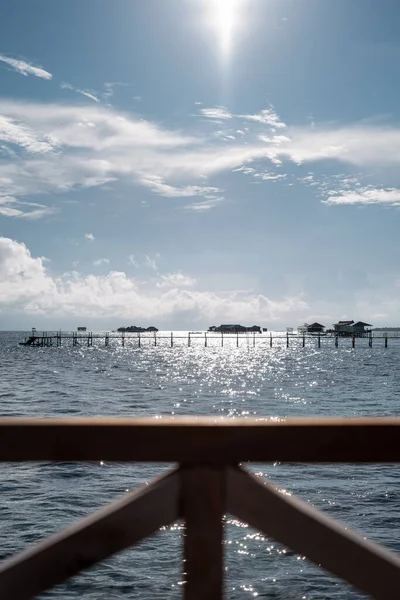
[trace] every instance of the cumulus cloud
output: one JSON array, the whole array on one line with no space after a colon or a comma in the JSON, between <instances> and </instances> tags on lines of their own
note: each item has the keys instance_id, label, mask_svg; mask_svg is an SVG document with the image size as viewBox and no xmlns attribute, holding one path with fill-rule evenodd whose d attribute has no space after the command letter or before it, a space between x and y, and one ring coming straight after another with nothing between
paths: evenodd
<instances>
[{"instance_id":1,"label":"cumulus cloud","mask_svg":"<svg viewBox=\"0 0 400 600\"><path fill-rule=\"evenodd\" d=\"M85 239L86 239L90 241L94 241L95 239L94 235L91 233L86 233L85 235Z\"/></svg>"},{"instance_id":2,"label":"cumulus cloud","mask_svg":"<svg viewBox=\"0 0 400 600\"><path fill-rule=\"evenodd\" d=\"M194 280L178 273L166 275L164 281L172 284L159 288L160 279L150 283L144 283L122 272L112 271L105 275L82 275L77 272L66 273L53 278L47 271L44 257L33 257L25 244L0 236L0 308L31 315L68 317L77 315L81 318L130 318L133 313L140 320L188 319L192 322L211 322L243 320L249 322L272 322L309 309L302 298L287 298L280 301L274 301L262 295L243 292L220 293L185 289L189 285L193 289Z\"/></svg>"},{"instance_id":3,"label":"cumulus cloud","mask_svg":"<svg viewBox=\"0 0 400 600\"><path fill-rule=\"evenodd\" d=\"M34 66L21 59L17 59L5 56L0 54L0 62L6 63L19 73L25 76L32 75L44 79L48 80L52 79L52 74L40 67Z\"/></svg>"}]
</instances>

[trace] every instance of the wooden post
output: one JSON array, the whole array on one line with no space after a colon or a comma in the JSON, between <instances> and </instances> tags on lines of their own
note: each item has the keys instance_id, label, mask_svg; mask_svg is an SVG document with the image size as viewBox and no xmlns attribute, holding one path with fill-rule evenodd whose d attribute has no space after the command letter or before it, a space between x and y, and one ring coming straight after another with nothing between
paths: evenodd
<instances>
[{"instance_id":1,"label":"wooden post","mask_svg":"<svg viewBox=\"0 0 400 600\"><path fill-rule=\"evenodd\" d=\"M223 596L224 567L223 562L223 525L222 521L225 507L225 478L223 469L204 467L195 467L182 470L182 505L185 522L184 552L185 556L184 577L185 581L184 590L184 600L221 600Z\"/></svg>"},{"instance_id":2,"label":"wooden post","mask_svg":"<svg viewBox=\"0 0 400 600\"><path fill-rule=\"evenodd\" d=\"M223 331L221 331L221 346L222 348L224 344Z\"/></svg>"},{"instance_id":3,"label":"wooden post","mask_svg":"<svg viewBox=\"0 0 400 600\"><path fill-rule=\"evenodd\" d=\"M335 336L335 346L337 349L338 345L338 337L339 337L337 333Z\"/></svg>"},{"instance_id":4,"label":"wooden post","mask_svg":"<svg viewBox=\"0 0 400 600\"><path fill-rule=\"evenodd\" d=\"M386 332L385 337L385 348L389 347L388 346L388 336Z\"/></svg>"},{"instance_id":5,"label":"wooden post","mask_svg":"<svg viewBox=\"0 0 400 600\"><path fill-rule=\"evenodd\" d=\"M109 344L109 336L108 331L105 335L105 346L108 346Z\"/></svg>"},{"instance_id":6,"label":"wooden post","mask_svg":"<svg viewBox=\"0 0 400 600\"><path fill-rule=\"evenodd\" d=\"M156 332L154 332L154 346L157 346L157 339Z\"/></svg>"},{"instance_id":7,"label":"wooden post","mask_svg":"<svg viewBox=\"0 0 400 600\"><path fill-rule=\"evenodd\" d=\"M173 347L173 332L171 332L171 347Z\"/></svg>"},{"instance_id":8,"label":"wooden post","mask_svg":"<svg viewBox=\"0 0 400 600\"><path fill-rule=\"evenodd\" d=\"M253 347L255 347L255 332L253 332Z\"/></svg>"},{"instance_id":9,"label":"wooden post","mask_svg":"<svg viewBox=\"0 0 400 600\"><path fill-rule=\"evenodd\" d=\"M87 338L87 346L90 347L90 333L89 331Z\"/></svg>"},{"instance_id":10,"label":"wooden post","mask_svg":"<svg viewBox=\"0 0 400 600\"><path fill-rule=\"evenodd\" d=\"M140 349L141 345L141 341L140 332L138 335L138 346Z\"/></svg>"},{"instance_id":11,"label":"wooden post","mask_svg":"<svg viewBox=\"0 0 400 600\"><path fill-rule=\"evenodd\" d=\"M239 334L237 331L237 341L236 339L237 342L236 346L239 347Z\"/></svg>"},{"instance_id":12,"label":"wooden post","mask_svg":"<svg viewBox=\"0 0 400 600\"><path fill-rule=\"evenodd\" d=\"M125 345L125 334L123 331L121 340L122 342L122 347L126 346Z\"/></svg>"},{"instance_id":13,"label":"wooden post","mask_svg":"<svg viewBox=\"0 0 400 600\"><path fill-rule=\"evenodd\" d=\"M322 347L321 346L321 337L319 333L318 338L318 348Z\"/></svg>"},{"instance_id":14,"label":"wooden post","mask_svg":"<svg viewBox=\"0 0 400 600\"><path fill-rule=\"evenodd\" d=\"M287 331L286 338L286 347L289 348L289 334Z\"/></svg>"},{"instance_id":15,"label":"wooden post","mask_svg":"<svg viewBox=\"0 0 400 600\"><path fill-rule=\"evenodd\" d=\"M303 332L302 346L304 349L305 345L305 335Z\"/></svg>"},{"instance_id":16,"label":"wooden post","mask_svg":"<svg viewBox=\"0 0 400 600\"><path fill-rule=\"evenodd\" d=\"M273 345L272 335L272 332L270 332L270 345L271 349Z\"/></svg>"},{"instance_id":17,"label":"wooden post","mask_svg":"<svg viewBox=\"0 0 400 600\"><path fill-rule=\"evenodd\" d=\"M370 331L369 336L369 347L372 348L372 331Z\"/></svg>"},{"instance_id":18,"label":"wooden post","mask_svg":"<svg viewBox=\"0 0 400 600\"><path fill-rule=\"evenodd\" d=\"M355 346L355 334L353 334L352 339L352 347L354 350Z\"/></svg>"},{"instance_id":19,"label":"wooden post","mask_svg":"<svg viewBox=\"0 0 400 600\"><path fill-rule=\"evenodd\" d=\"M207 347L207 334L205 331L205 347Z\"/></svg>"},{"instance_id":20,"label":"wooden post","mask_svg":"<svg viewBox=\"0 0 400 600\"><path fill-rule=\"evenodd\" d=\"M188 347L190 347L191 343L190 331L189 333L188 331Z\"/></svg>"}]
</instances>

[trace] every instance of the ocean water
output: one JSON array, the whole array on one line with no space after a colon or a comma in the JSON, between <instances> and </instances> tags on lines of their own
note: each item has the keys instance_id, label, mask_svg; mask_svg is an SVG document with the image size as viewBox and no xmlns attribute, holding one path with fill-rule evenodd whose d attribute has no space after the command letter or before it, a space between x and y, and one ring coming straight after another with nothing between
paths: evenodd
<instances>
[{"instance_id":1,"label":"ocean water","mask_svg":"<svg viewBox=\"0 0 400 600\"><path fill-rule=\"evenodd\" d=\"M95 339L93 348L65 343L61 348L30 348L17 345L26 334L2 332L0 336L0 416L64 417L79 416L128 416L215 415L229 417L399 416L400 412L400 340L390 339L386 350L382 338L369 347L366 339L357 340L355 349L351 349L351 341L341 339L336 349L332 339L324 338L319 349L316 339L308 340L304 349L294 337L288 350L284 339L270 347L268 336L257 336L254 348L252 336L241 336L238 349L235 338L225 339L223 349L219 337L208 341L208 348L204 348L204 337L198 336L188 349L185 339L176 339L172 349L168 339L159 340L155 348L153 338L143 339L140 350L134 337L127 339L125 347L111 338L109 348ZM163 472L167 465L87 463L81 464L37 463L17 465L0 464L0 554L3 559L82 517ZM248 465L257 475L302 498L395 551L400 551L400 468L396 465L299 465ZM226 517L226 599L263 598L293 600L352 599L364 597L314 565L236 520ZM70 600L84 597L89 600L140 599L176 599L182 595L182 524L177 524L162 531L137 546L106 561L45 594L40 598Z\"/></svg>"}]
</instances>

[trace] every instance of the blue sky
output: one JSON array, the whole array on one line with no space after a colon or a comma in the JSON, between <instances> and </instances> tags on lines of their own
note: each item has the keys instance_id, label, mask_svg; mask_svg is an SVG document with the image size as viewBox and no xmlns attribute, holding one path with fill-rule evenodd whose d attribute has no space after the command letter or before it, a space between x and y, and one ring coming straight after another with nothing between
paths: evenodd
<instances>
[{"instance_id":1,"label":"blue sky","mask_svg":"<svg viewBox=\"0 0 400 600\"><path fill-rule=\"evenodd\" d=\"M196 329L223 322L256 323L272 329L317 320L328 326L339 318L361 319L376 325L400 325L399 217L400 195L400 44L398 37L400 6L396 0L385 2L385 9L375 0L135 0L13 1L0 6L0 328L88 326L110 328L131 324Z\"/></svg>"}]
</instances>

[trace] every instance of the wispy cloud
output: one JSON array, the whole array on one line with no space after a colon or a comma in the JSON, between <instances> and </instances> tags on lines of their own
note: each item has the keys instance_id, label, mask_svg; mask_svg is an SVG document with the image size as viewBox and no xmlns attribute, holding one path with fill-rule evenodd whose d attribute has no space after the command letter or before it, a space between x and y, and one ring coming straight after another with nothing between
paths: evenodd
<instances>
[{"instance_id":1,"label":"wispy cloud","mask_svg":"<svg viewBox=\"0 0 400 600\"><path fill-rule=\"evenodd\" d=\"M209 119L216 120L229 120L234 118L257 123L268 126L271 128L276 129L285 128L286 125L280 118L274 107L270 104L269 108L261 110L259 113L251 114L237 114L231 113L224 107L203 108L198 111L200 115ZM243 130L238 131L243 134Z\"/></svg>"},{"instance_id":2,"label":"wispy cloud","mask_svg":"<svg viewBox=\"0 0 400 600\"><path fill-rule=\"evenodd\" d=\"M143 185L151 189L161 195L167 197L182 197L205 196L219 192L221 191L217 188L208 186L191 185L179 187L167 184L162 177L155 175L143 176L139 181Z\"/></svg>"},{"instance_id":3,"label":"wispy cloud","mask_svg":"<svg viewBox=\"0 0 400 600\"><path fill-rule=\"evenodd\" d=\"M155 123L139 119L99 104L73 105L22 103L0 100L0 139L2 154L0 165L0 198L13 198L19 202L33 199L35 194L52 196L70 191L98 186L118 181L144 186L154 193L167 198L198 198L199 200L181 207L191 211L207 211L224 201L221 190L212 180L214 176L235 170L251 176L257 181L266 185L279 183L289 177L289 164L292 163L292 173L302 163L312 164L327 160L332 165L346 163L366 171L373 165L375 169L400 165L400 128L371 123L344 127L292 127L286 124L285 135L275 135L276 120L260 111L267 123L254 122L246 130L246 134L228 142L208 131L199 133L198 123L188 131L172 130ZM337 184L331 197L341 197L341 187ZM293 180L298 182L298 174L293 174ZM377 188L385 186L382 180ZM15 211L21 207L13 205ZM285 161L285 174L282 167Z\"/></svg>"},{"instance_id":4,"label":"wispy cloud","mask_svg":"<svg viewBox=\"0 0 400 600\"><path fill-rule=\"evenodd\" d=\"M110 260L106 258L101 258L93 261L94 266L100 266L105 264L109 264L110 262Z\"/></svg>"},{"instance_id":5,"label":"wispy cloud","mask_svg":"<svg viewBox=\"0 0 400 600\"><path fill-rule=\"evenodd\" d=\"M183 274L178 272L161 276L161 280L157 281L156 286L160 288L167 287L173 287L171 288L180 287L191 287L195 285L196 281L195 279L189 276Z\"/></svg>"},{"instance_id":6,"label":"wispy cloud","mask_svg":"<svg viewBox=\"0 0 400 600\"><path fill-rule=\"evenodd\" d=\"M200 114L205 117L211 119L224 120L233 118L233 115L226 110L225 108L221 107L216 107L212 108L204 108L199 110Z\"/></svg>"},{"instance_id":7,"label":"wispy cloud","mask_svg":"<svg viewBox=\"0 0 400 600\"><path fill-rule=\"evenodd\" d=\"M132 254L128 256L128 264L136 268L139 268L140 265L138 261L136 260L135 255Z\"/></svg>"},{"instance_id":8,"label":"wispy cloud","mask_svg":"<svg viewBox=\"0 0 400 600\"><path fill-rule=\"evenodd\" d=\"M258 113L254 114L250 114L236 115L240 118L242 118L247 121L251 121L262 124L267 125L273 128L285 128L286 124L280 120L279 116L273 107L271 106L267 109L262 110Z\"/></svg>"},{"instance_id":9,"label":"wispy cloud","mask_svg":"<svg viewBox=\"0 0 400 600\"><path fill-rule=\"evenodd\" d=\"M156 271L158 268L156 261L156 259L151 257L148 255L145 256L144 266Z\"/></svg>"},{"instance_id":10,"label":"wispy cloud","mask_svg":"<svg viewBox=\"0 0 400 600\"><path fill-rule=\"evenodd\" d=\"M48 80L52 79L52 74L40 67L35 66L23 60L13 58L0 54L0 62L7 64L19 73L25 76L32 75L44 79Z\"/></svg>"},{"instance_id":11,"label":"wispy cloud","mask_svg":"<svg viewBox=\"0 0 400 600\"><path fill-rule=\"evenodd\" d=\"M210 196L206 196L206 199L201 201L196 201L186 205L182 207L185 210L196 212L205 212L210 210L214 208L226 199L222 196L208 195Z\"/></svg>"},{"instance_id":12,"label":"wispy cloud","mask_svg":"<svg viewBox=\"0 0 400 600\"><path fill-rule=\"evenodd\" d=\"M102 95L108 102L114 95L115 91L116 88L121 87L129 87L130 85L129 83L117 81L115 82L105 82L104 85L105 90Z\"/></svg>"},{"instance_id":13,"label":"wispy cloud","mask_svg":"<svg viewBox=\"0 0 400 600\"><path fill-rule=\"evenodd\" d=\"M93 91L85 90L86 89L77 88L68 83L64 82L60 84L60 88L70 90L82 95L98 103L100 102L99 98L97 97Z\"/></svg>"},{"instance_id":14,"label":"wispy cloud","mask_svg":"<svg viewBox=\"0 0 400 600\"><path fill-rule=\"evenodd\" d=\"M29 220L37 220L41 218L55 214L59 210L55 207L47 207L24 211L19 209L10 207L11 206L0 205L0 215L22 219Z\"/></svg>"},{"instance_id":15,"label":"wispy cloud","mask_svg":"<svg viewBox=\"0 0 400 600\"><path fill-rule=\"evenodd\" d=\"M29 152L36 153L41 153L48 152L54 149L51 139L49 135L40 135L28 126L17 122L11 118L8 118L0 114L0 141L20 147Z\"/></svg>"},{"instance_id":16,"label":"wispy cloud","mask_svg":"<svg viewBox=\"0 0 400 600\"><path fill-rule=\"evenodd\" d=\"M86 233L85 235L85 239L86 239L90 241L94 241L95 239L94 235L91 233Z\"/></svg>"}]
</instances>

